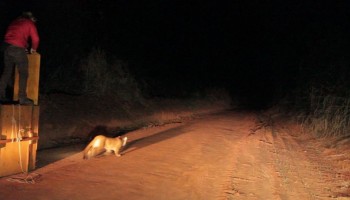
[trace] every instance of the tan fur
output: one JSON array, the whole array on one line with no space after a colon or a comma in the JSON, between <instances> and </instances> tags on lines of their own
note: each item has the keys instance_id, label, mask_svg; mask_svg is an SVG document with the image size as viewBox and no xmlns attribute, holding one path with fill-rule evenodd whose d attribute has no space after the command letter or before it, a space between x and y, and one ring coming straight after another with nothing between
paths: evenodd
<instances>
[{"instance_id":1,"label":"tan fur","mask_svg":"<svg viewBox=\"0 0 350 200\"><path fill-rule=\"evenodd\" d=\"M84 150L84 159L89 159L102 153L106 151L109 152L113 151L115 155L119 157L120 156L119 152L122 147L126 145L127 139L127 137L122 138L119 136L114 138L110 138L102 135L98 135L88 144Z\"/></svg>"}]
</instances>

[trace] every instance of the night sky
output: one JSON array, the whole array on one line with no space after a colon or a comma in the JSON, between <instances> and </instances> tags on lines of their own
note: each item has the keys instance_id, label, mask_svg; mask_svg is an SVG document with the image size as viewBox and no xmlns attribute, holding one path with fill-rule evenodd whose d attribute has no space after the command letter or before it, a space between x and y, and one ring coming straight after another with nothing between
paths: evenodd
<instances>
[{"instance_id":1,"label":"night sky","mask_svg":"<svg viewBox=\"0 0 350 200\"><path fill-rule=\"evenodd\" d=\"M186 1L164 0L142 0L138 1L124 0L63 0L59 1L29 0L24 1L14 0L1 0L0 5L1 10L0 33L2 37L9 22L24 10L31 10L38 19L38 28L41 39L39 50L43 57L42 63L43 71L42 84L49 80L44 77L59 66L72 67L72 64L88 53L94 47L99 47L119 59L127 61L131 70L139 80L145 81L150 85L152 94L162 96L211 87L227 88L233 95L248 98L265 98L267 102L278 96L283 96L297 87L299 82L308 82L318 73L343 66L343 71L337 73L348 74L350 37L349 19L350 5L347 1L223 1L193 0Z\"/></svg>"}]
</instances>

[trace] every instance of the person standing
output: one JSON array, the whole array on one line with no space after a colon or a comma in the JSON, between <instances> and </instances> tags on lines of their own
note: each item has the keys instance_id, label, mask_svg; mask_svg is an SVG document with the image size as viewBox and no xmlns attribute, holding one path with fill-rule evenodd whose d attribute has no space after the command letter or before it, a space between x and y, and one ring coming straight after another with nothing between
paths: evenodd
<instances>
[{"instance_id":1,"label":"person standing","mask_svg":"<svg viewBox=\"0 0 350 200\"><path fill-rule=\"evenodd\" d=\"M39 37L35 23L36 19L31 12L23 12L22 15L10 23L5 34L3 46L4 60L4 65L3 72L0 79L0 101L3 103L8 101L8 98L6 96L6 89L9 84L13 75L14 67L17 66L19 74L19 103L23 105L33 105L33 100L28 98L26 90L27 86L28 72L28 60L27 53L36 53L39 43ZM29 47L29 43L31 44Z\"/></svg>"}]
</instances>

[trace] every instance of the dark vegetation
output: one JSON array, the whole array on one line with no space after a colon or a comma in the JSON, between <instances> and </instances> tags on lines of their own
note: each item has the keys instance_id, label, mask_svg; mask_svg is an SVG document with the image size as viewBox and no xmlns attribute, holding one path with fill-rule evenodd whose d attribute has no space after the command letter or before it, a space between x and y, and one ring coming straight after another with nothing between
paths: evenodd
<instances>
[{"instance_id":1,"label":"dark vegetation","mask_svg":"<svg viewBox=\"0 0 350 200\"><path fill-rule=\"evenodd\" d=\"M305 3L258 3L195 1L186 2L170 1L143 1L133 2L121 0L72 0L54 1L32 0L24 4L18 0L0 2L2 9L0 27L3 34L9 21L18 15L20 11L30 9L37 16L41 42L39 51L42 55L42 63L40 91L42 95L57 93L82 96L116 96L126 102L135 101L142 104L145 98L175 98L186 99L205 95L208 88L219 88L229 92L233 100L240 106L250 109L266 109L277 106L281 112L290 113L307 128L311 129L317 136L349 136L350 106L350 81L349 77L350 73L350 29L348 24L350 11L348 3L321 3L309 1Z\"/></svg>"}]
</instances>

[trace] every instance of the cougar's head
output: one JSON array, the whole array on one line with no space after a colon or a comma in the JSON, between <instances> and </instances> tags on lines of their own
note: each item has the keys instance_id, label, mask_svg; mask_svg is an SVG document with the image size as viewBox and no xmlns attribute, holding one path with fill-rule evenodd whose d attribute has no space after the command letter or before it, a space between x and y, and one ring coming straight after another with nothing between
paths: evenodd
<instances>
[{"instance_id":1,"label":"cougar's head","mask_svg":"<svg viewBox=\"0 0 350 200\"><path fill-rule=\"evenodd\" d=\"M129 138L125 137L122 139L123 143L122 141L122 146L125 146L127 142L127 139Z\"/></svg>"}]
</instances>

